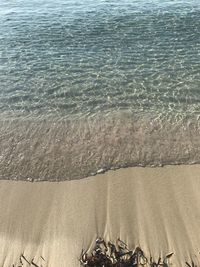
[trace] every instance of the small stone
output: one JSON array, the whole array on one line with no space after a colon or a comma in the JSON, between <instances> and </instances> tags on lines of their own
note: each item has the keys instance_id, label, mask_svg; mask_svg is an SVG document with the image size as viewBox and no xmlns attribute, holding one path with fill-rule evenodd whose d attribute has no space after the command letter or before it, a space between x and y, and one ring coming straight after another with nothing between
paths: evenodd
<instances>
[{"instance_id":1,"label":"small stone","mask_svg":"<svg viewBox=\"0 0 200 267\"><path fill-rule=\"evenodd\" d=\"M102 168L98 170L97 169L97 174L100 174L105 173L106 170Z\"/></svg>"}]
</instances>

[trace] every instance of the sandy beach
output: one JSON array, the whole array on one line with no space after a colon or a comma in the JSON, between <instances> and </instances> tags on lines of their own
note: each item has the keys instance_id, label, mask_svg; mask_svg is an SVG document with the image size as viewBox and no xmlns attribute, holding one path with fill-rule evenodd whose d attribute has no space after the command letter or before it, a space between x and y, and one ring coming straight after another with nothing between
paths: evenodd
<instances>
[{"instance_id":1,"label":"sandy beach","mask_svg":"<svg viewBox=\"0 0 200 267\"><path fill-rule=\"evenodd\" d=\"M114 267L166 267L200 267L200 47L200 0L126 0L120 1L66 0L20 0L14 1L0 0L0 267ZM90 256L101 237L103 246L107 242L109 249L103 254L99 245L98 252L89 258L90 264L83 264L86 250ZM126 243L130 251L124 255L118 245L114 246L119 239ZM148 264L141 264L138 259L148 259Z\"/></svg>"},{"instance_id":2,"label":"sandy beach","mask_svg":"<svg viewBox=\"0 0 200 267\"><path fill-rule=\"evenodd\" d=\"M174 266L185 266L185 261L191 258L197 263L199 259L200 243L199 227L200 223L200 165L187 166L169 166L157 168L145 168L137 167L117 170L79 180L60 182L46 182L0 181L0 212L1 216L0 225L0 262L1 266L19 265L19 256L23 253L28 260L33 259L40 266L78 267L79 263L78 259L82 249L92 249L95 239L99 236L114 242L118 237L127 242L130 248L141 247L147 256L152 255L153 257L164 256L168 253L174 252L172 260Z\"/></svg>"}]
</instances>

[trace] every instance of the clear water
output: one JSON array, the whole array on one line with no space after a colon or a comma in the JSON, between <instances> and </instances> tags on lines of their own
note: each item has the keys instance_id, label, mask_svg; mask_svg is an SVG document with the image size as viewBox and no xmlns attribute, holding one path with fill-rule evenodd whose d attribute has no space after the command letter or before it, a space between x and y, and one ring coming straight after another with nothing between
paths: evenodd
<instances>
[{"instance_id":1,"label":"clear water","mask_svg":"<svg viewBox=\"0 0 200 267\"><path fill-rule=\"evenodd\" d=\"M100 169L106 169L129 166L137 166L196 163L200 161L200 140L199 136L200 96L200 2L196 0L185 1L133 0L112 1L100 0L72 0L68 1L40 0L19 0L13 1L1 0L0 5L0 134L0 179L45 179L58 180L80 178L95 173Z\"/></svg>"}]
</instances>

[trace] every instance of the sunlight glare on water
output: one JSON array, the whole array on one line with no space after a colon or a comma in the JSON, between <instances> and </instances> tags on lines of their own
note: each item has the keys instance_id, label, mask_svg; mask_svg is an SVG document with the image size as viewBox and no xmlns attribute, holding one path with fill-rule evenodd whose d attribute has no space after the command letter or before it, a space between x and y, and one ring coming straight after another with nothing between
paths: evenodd
<instances>
[{"instance_id":1,"label":"sunlight glare on water","mask_svg":"<svg viewBox=\"0 0 200 267\"><path fill-rule=\"evenodd\" d=\"M31 1L23 0L12 1L0 0L0 78L1 150L0 165L2 171L1 178L24 179L31 177L35 179L68 179L86 176L102 168L107 169L125 166L174 164L199 162L199 141L200 87L200 2L196 0L186 1L172 1L148 0L136 1L128 0L116 1L70 0L72 1L36 0ZM31 168L37 170L33 173L29 173Z\"/></svg>"}]
</instances>

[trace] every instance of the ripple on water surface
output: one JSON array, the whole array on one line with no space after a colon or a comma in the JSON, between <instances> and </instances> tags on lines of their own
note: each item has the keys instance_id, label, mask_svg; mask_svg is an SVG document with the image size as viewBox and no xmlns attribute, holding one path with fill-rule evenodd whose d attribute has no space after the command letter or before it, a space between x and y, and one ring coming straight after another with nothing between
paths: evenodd
<instances>
[{"instance_id":1,"label":"ripple on water surface","mask_svg":"<svg viewBox=\"0 0 200 267\"><path fill-rule=\"evenodd\" d=\"M0 95L1 151L0 164L2 172L0 178L43 179L64 179L79 178L94 173L99 169L107 169L124 166L174 164L199 162L199 141L200 89L200 2L196 0L186 1L134 1L124 0L119 2L102 0L97 3L93 1L70 1L36 0L30 1L20 0L13 2L2 0L0 4L0 76L1 86Z\"/></svg>"}]
</instances>

